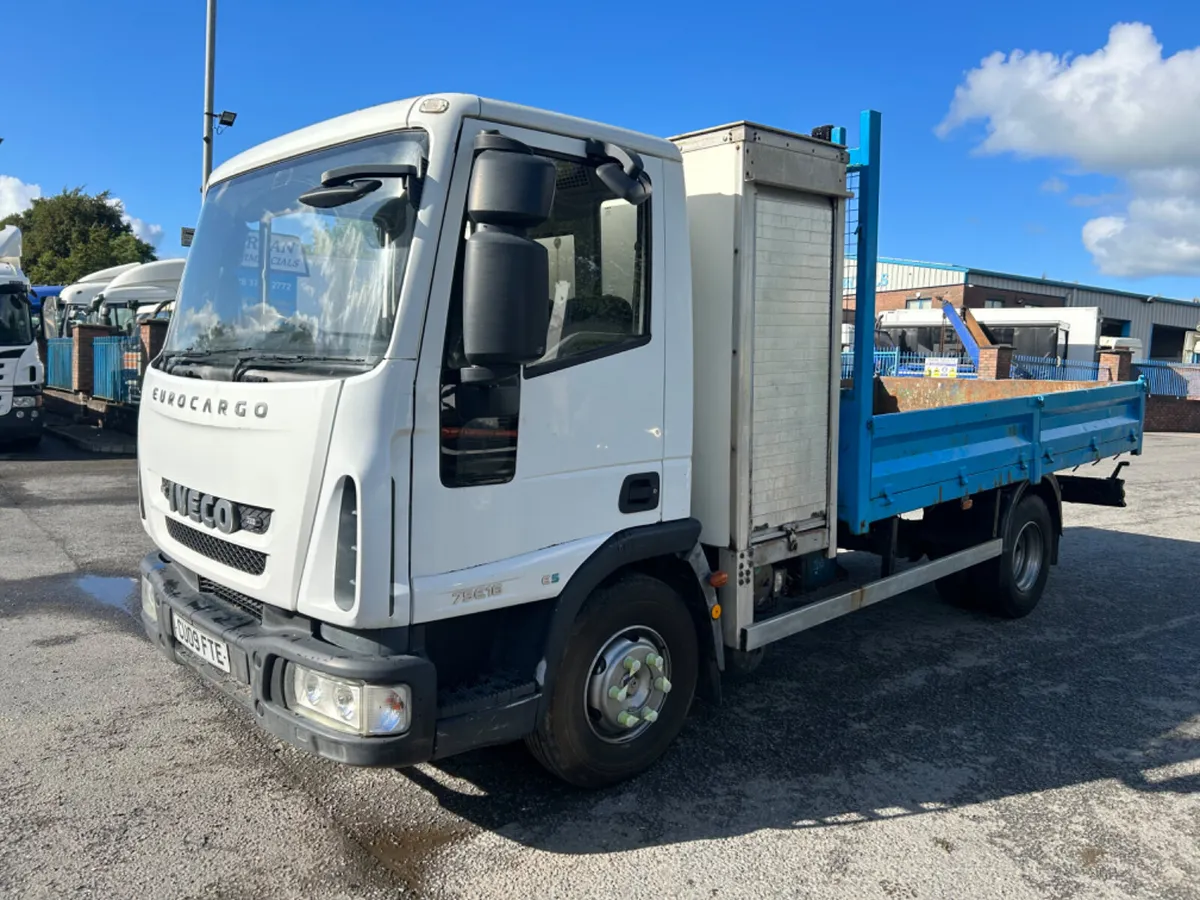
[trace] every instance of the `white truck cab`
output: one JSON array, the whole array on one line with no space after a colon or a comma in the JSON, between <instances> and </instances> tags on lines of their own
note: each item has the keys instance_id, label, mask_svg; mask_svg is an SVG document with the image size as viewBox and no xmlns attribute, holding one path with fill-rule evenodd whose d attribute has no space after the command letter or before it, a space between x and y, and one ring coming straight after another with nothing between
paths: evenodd
<instances>
[{"instance_id":1,"label":"white truck cab","mask_svg":"<svg viewBox=\"0 0 1200 900\"><path fill-rule=\"evenodd\" d=\"M1021 578L984 575L1007 592L1003 614L1024 615L1038 602L1055 549L1058 495L1043 484L1022 501L1017 451L988 479L941 462L936 443L908 449L927 430L996 443L988 415L943 424L944 410L888 432L881 491L871 490L870 375L846 394L841 375L842 264L851 155L839 128L806 135L739 122L669 140L470 95L432 95L361 110L268 142L228 161L211 176L163 351L146 370L139 416L139 502L144 527L159 549L142 561L142 624L162 652L240 699L267 731L321 756L358 765L406 765L523 737L548 769L576 785L604 785L646 769L677 736L695 694L719 697L721 668L754 665L766 643L967 567L1023 559ZM884 578L869 587L815 598L838 574L834 559L843 540L882 553ZM1114 388L1105 414L1114 447L1137 451L1141 394ZM940 503L951 500L924 532L898 514ZM854 489L839 493L839 419L852 423L841 479ZM861 295L858 314L870 334L874 295ZM973 504L958 501L984 484L1007 484ZM993 532L1014 518L1022 549ZM896 573L897 556L932 562ZM864 187L877 197L877 168Z\"/></svg>"},{"instance_id":2,"label":"white truck cab","mask_svg":"<svg viewBox=\"0 0 1200 900\"><path fill-rule=\"evenodd\" d=\"M20 268L21 233L14 225L0 229L0 444L14 444L23 449L33 449L40 442L44 425L42 413L44 370L39 354L31 312L30 283Z\"/></svg>"}]
</instances>

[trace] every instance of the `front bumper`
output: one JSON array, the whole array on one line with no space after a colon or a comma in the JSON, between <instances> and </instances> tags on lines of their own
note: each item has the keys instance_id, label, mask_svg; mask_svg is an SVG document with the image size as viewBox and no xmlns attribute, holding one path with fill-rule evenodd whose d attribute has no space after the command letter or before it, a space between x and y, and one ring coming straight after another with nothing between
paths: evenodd
<instances>
[{"instance_id":1,"label":"front bumper","mask_svg":"<svg viewBox=\"0 0 1200 900\"><path fill-rule=\"evenodd\" d=\"M193 588L177 567L158 553L152 553L141 562L141 576L152 588L157 620L142 613L142 622L149 638L167 658L186 666L250 710L261 727L282 740L321 757L358 766L406 766L433 758L436 728L436 673L432 661L413 655L383 656L354 653L315 637L313 620L284 614L270 616L269 624ZM334 676L378 684L408 684L411 692L410 727L402 735L365 737L338 731L296 714L285 706L284 669L288 661ZM174 638L172 611L228 645L230 674L224 673L188 651Z\"/></svg>"},{"instance_id":2,"label":"front bumper","mask_svg":"<svg viewBox=\"0 0 1200 900\"><path fill-rule=\"evenodd\" d=\"M11 409L7 414L0 415L0 442L29 438L41 435L44 429L44 417L42 408Z\"/></svg>"}]
</instances>

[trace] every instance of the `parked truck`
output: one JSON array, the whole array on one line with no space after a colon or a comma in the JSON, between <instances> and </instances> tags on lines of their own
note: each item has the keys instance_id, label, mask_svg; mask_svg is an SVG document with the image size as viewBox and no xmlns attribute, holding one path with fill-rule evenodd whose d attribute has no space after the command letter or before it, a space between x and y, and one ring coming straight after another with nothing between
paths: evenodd
<instances>
[{"instance_id":1,"label":"parked truck","mask_svg":"<svg viewBox=\"0 0 1200 900\"><path fill-rule=\"evenodd\" d=\"M42 415L44 372L37 345L29 281L21 269L22 235L16 225L0 228L0 444L17 446L22 449L34 449L40 442L45 424Z\"/></svg>"},{"instance_id":2,"label":"parked truck","mask_svg":"<svg viewBox=\"0 0 1200 900\"><path fill-rule=\"evenodd\" d=\"M839 127L803 134L742 122L666 139L474 96L434 95L373 107L272 140L224 163L209 183L164 349L146 371L139 425L139 510L156 548L142 563L142 623L161 652L240 700L266 731L314 754L353 765L400 766L523 738L547 769L575 785L601 786L638 774L661 756L679 732L696 694L719 700L723 671L753 669L768 644L932 581L946 597L1008 617L1028 615L1042 597L1063 529L1063 501L1124 505L1122 480L1054 474L1141 449L1145 392L1137 382L1070 390L1034 382L898 385L873 377L874 267L880 174L878 113L864 113L854 150ZM842 264L848 239L860 265L852 378L841 378ZM838 562L841 551L877 554L878 570L857 581Z\"/></svg>"}]
</instances>

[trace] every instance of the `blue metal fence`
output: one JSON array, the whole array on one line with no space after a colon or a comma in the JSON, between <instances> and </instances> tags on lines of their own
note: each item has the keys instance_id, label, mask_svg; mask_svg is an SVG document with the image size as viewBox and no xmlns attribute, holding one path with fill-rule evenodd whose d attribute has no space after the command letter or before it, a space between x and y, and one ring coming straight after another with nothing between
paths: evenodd
<instances>
[{"instance_id":1,"label":"blue metal fence","mask_svg":"<svg viewBox=\"0 0 1200 900\"><path fill-rule=\"evenodd\" d=\"M876 349L874 359L874 372L875 376L923 377L926 372L926 363L928 359L953 360L957 363L955 375L959 378L977 378L977 368L972 360L965 354L942 354L927 355L890 349ZM853 378L854 352L842 352L841 369L843 380Z\"/></svg>"},{"instance_id":2,"label":"blue metal fence","mask_svg":"<svg viewBox=\"0 0 1200 900\"><path fill-rule=\"evenodd\" d=\"M140 338L136 336L97 337L93 341L93 396L117 402L136 402L141 372L141 347Z\"/></svg>"},{"instance_id":3,"label":"blue metal fence","mask_svg":"<svg viewBox=\"0 0 1200 900\"><path fill-rule=\"evenodd\" d=\"M66 390L73 390L72 368L73 338L48 338L47 346L46 386Z\"/></svg>"},{"instance_id":4,"label":"blue metal fence","mask_svg":"<svg viewBox=\"0 0 1200 900\"><path fill-rule=\"evenodd\" d=\"M1067 360L1050 357L1038 357L1023 355L1013 355L1010 376L1015 379L1070 381L1110 381L1108 367L1101 367L1097 361L1085 361Z\"/></svg>"},{"instance_id":5,"label":"blue metal fence","mask_svg":"<svg viewBox=\"0 0 1200 900\"><path fill-rule=\"evenodd\" d=\"M1142 361L1133 363L1132 373L1135 378L1140 376L1145 379L1150 395L1183 398L1200 398L1200 365L1196 365L1161 361Z\"/></svg>"}]
</instances>

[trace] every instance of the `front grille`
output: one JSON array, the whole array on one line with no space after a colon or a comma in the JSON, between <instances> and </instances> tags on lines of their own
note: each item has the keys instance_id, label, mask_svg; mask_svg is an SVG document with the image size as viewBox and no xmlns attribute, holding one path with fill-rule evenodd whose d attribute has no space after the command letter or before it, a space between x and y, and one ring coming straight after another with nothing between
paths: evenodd
<instances>
[{"instance_id":1,"label":"front grille","mask_svg":"<svg viewBox=\"0 0 1200 900\"><path fill-rule=\"evenodd\" d=\"M249 614L261 623L264 603L206 578L200 577L198 586L200 592L212 595Z\"/></svg>"},{"instance_id":2,"label":"front grille","mask_svg":"<svg viewBox=\"0 0 1200 900\"><path fill-rule=\"evenodd\" d=\"M265 570L267 554L231 543L199 531L168 517L166 521L168 533L172 539L195 552L228 567L253 575L261 575Z\"/></svg>"}]
</instances>

